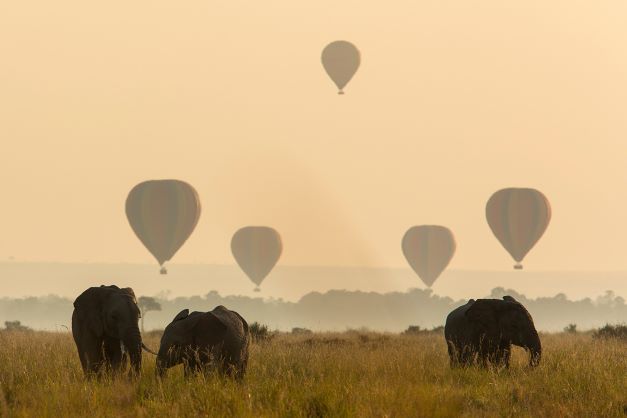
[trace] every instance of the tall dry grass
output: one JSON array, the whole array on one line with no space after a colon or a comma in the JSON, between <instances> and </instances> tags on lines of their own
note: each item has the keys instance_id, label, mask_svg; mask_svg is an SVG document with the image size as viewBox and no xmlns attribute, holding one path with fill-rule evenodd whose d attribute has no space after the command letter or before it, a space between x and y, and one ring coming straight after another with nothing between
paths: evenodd
<instances>
[{"instance_id":1,"label":"tall dry grass","mask_svg":"<svg viewBox=\"0 0 627 418\"><path fill-rule=\"evenodd\" d=\"M14 333L0 333L0 413L12 417L69 417L73 416L102 417L279 416L421 416L428 417L449 416L618 417L627 415L627 343L593 340L589 335L571 334L542 335L544 352L542 364L535 370L528 370L524 351L516 350L510 370L450 370L443 335L403 336L356 332L294 336L283 335L266 342L253 344L247 377L242 385L213 374L185 380L180 369L173 369L162 382L154 377L154 357L145 354L142 377L136 382L123 378L86 381L83 377L71 335L41 332ZM147 344L155 349L158 345L158 336L150 335L145 338Z\"/></svg>"}]
</instances>

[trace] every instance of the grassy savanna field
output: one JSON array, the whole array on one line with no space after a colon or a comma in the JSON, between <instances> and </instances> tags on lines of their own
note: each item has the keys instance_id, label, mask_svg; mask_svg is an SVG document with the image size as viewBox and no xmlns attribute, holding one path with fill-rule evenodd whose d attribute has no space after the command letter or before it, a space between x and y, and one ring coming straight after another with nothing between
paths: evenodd
<instances>
[{"instance_id":1,"label":"grassy savanna field","mask_svg":"<svg viewBox=\"0 0 627 418\"><path fill-rule=\"evenodd\" d=\"M243 383L236 383L216 375L200 376L185 380L180 366L171 370L162 382L154 376L155 360L151 354L144 353L143 374L137 382L122 378L87 381L83 378L74 343L69 333L21 332L1 332L0 337L0 416L64 417L69 416L145 417L234 416L391 416L511 416L580 417L627 416L627 346L626 342L595 340L588 334L542 334L543 356L541 365L535 370L527 369L525 352L516 349L510 370L450 369L443 336L439 334L408 336L362 332L331 333L307 335L278 335L269 341L252 344L248 373ZM158 348L159 336L152 332L143 339L152 348Z\"/></svg>"}]
</instances>

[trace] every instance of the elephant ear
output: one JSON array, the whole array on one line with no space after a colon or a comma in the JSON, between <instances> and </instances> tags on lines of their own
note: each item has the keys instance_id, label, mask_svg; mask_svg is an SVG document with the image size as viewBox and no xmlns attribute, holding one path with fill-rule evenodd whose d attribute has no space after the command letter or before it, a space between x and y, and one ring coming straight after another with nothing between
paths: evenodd
<instances>
[{"instance_id":1,"label":"elephant ear","mask_svg":"<svg viewBox=\"0 0 627 418\"><path fill-rule=\"evenodd\" d=\"M197 345L211 345L220 343L222 341L227 330L227 325L219 318L211 312L208 312L193 318L195 319L193 327L195 337Z\"/></svg>"},{"instance_id":2,"label":"elephant ear","mask_svg":"<svg viewBox=\"0 0 627 418\"><path fill-rule=\"evenodd\" d=\"M80 317L82 321L87 323L90 328L98 335L102 335L104 331L104 325L102 321L102 316L103 302L108 291L101 287L90 287L77 297L73 304L75 309L80 312Z\"/></svg>"},{"instance_id":3,"label":"elephant ear","mask_svg":"<svg viewBox=\"0 0 627 418\"><path fill-rule=\"evenodd\" d=\"M189 315L189 309L184 309L177 314L172 321L173 322L174 322L187 318Z\"/></svg>"},{"instance_id":4,"label":"elephant ear","mask_svg":"<svg viewBox=\"0 0 627 418\"><path fill-rule=\"evenodd\" d=\"M120 289L122 292L130 297L137 306L137 301L136 297L132 288L128 287Z\"/></svg>"},{"instance_id":5,"label":"elephant ear","mask_svg":"<svg viewBox=\"0 0 627 418\"><path fill-rule=\"evenodd\" d=\"M201 346L208 345L212 345L218 343L222 340L227 328L223 322L210 312L206 313L195 312L187 316L188 310L186 309L179 313L168 327L171 338L179 344L185 345L193 343Z\"/></svg>"},{"instance_id":6,"label":"elephant ear","mask_svg":"<svg viewBox=\"0 0 627 418\"><path fill-rule=\"evenodd\" d=\"M470 308L465 312L465 316L473 323L477 324L483 331L490 333L494 333L498 332L498 303L495 303L496 301L488 299L479 299L474 302Z\"/></svg>"},{"instance_id":7,"label":"elephant ear","mask_svg":"<svg viewBox=\"0 0 627 418\"><path fill-rule=\"evenodd\" d=\"M505 295L504 297L503 295L503 300L508 302L519 303L516 299L511 296L507 295Z\"/></svg>"}]
</instances>

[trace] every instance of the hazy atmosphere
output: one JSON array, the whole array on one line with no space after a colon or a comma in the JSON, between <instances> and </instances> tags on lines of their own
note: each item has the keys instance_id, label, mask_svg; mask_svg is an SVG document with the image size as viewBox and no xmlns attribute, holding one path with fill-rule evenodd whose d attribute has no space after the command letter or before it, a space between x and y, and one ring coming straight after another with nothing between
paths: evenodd
<instances>
[{"instance_id":1,"label":"hazy atmosphere","mask_svg":"<svg viewBox=\"0 0 627 418\"><path fill-rule=\"evenodd\" d=\"M504 416L563 417L624 417L627 412L627 121L627 4L624 0L334 1L137 1L21 0L0 3L0 416L231 417L481 417Z\"/></svg>"},{"instance_id":2,"label":"hazy atmosphere","mask_svg":"<svg viewBox=\"0 0 627 418\"><path fill-rule=\"evenodd\" d=\"M0 219L0 255L20 261L84 262L152 262L151 257L130 231L123 209L127 192L138 182L152 178L178 178L195 185L204 209L194 233L172 263L233 263L228 244L233 231L245 224L268 224L280 231L284 244L281 265L369 266L406 267L399 245L403 232L413 224L446 223L455 233L458 247L451 269L508 270L512 263L485 225L484 204L494 191L508 185L541 189L551 202L554 217L545 235L525 260L528 270L627 270L623 239L627 234L627 171L625 167L627 124L623 113L627 90L627 31L623 25L627 4L620 1L582 2L560 1L440 3L401 2L382 8L373 3L320 1L306 7L289 1L208 3L204 2L110 2L104 7L77 1L19 1L0 5L0 92L0 124L3 215ZM337 37L351 39L361 48L362 64L343 97L338 97L319 63L321 47Z\"/></svg>"},{"instance_id":3,"label":"hazy atmosphere","mask_svg":"<svg viewBox=\"0 0 627 418\"><path fill-rule=\"evenodd\" d=\"M442 223L454 230L458 249L447 270L433 286L435 293L461 299L489 292L495 286L512 287L532 296L551 296L563 291L571 298L595 297L608 290L627 296L627 259L624 255L624 237L627 233L627 172L624 168L627 130L622 103L627 97L627 32L620 17L627 9L624 3L529 2L513 4L489 1L467 5L402 3L382 9L370 4L342 3L319 2L306 8L282 0L262 4L189 2L183 7L165 2L111 2L105 8L67 0L63 2L14 2L0 5L0 92L0 136L3 145L0 168L3 190L0 250L4 297L55 294L71 297L86 286L113 283L134 287L141 294L193 295L215 290L225 294L252 294L252 285L236 267L228 245L232 234L242 225L267 224L280 231L284 248L277 267L265 281L262 296L295 300L312 290L344 289L386 292L424 286L407 265L399 246L404 230L415 224ZM170 276L148 275L152 257L130 230L123 208L129 189L148 178L179 178L195 186L203 209L197 227L169 264ZM525 259L525 271L511 272L512 261L486 226L484 204L494 191L507 185L541 189L550 201L553 217L544 236ZM331 40L329 34L352 39L360 48L363 64L340 98L319 65L319 47ZM234 266L223 278L219 266ZM192 274L187 264L199 265Z\"/></svg>"}]
</instances>

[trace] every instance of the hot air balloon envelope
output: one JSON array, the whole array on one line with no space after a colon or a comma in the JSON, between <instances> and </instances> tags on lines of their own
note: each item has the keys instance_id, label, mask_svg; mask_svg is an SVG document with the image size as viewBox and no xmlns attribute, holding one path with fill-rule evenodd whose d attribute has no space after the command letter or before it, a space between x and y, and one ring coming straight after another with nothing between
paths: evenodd
<instances>
[{"instance_id":1,"label":"hot air balloon envelope","mask_svg":"<svg viewBox=\"0 0 627 418\"><path fill-rule=\"evenodd\" d=\"M336 85L339 90L338 94L344 94L343 89L352 78L356 72L360 65L360 52L352 43L340 40L331 43L324 48L321 58L325 70Z\"/></svg>"},{"instance_id":2,"label":"hot air balloon envelope","mask_svg":"<svg viewBox=\"0 0 627 418\"><path fill-rule=\"evenodd\" d=\"M173 257L192 233L199 219L201 211L200 201L197 193L193 187L187 183L177 180L151 180L136 185L130 192L126 201L126 214L131 227L139 239L155 258L161 266ZM160 273L164 274L167 272L163 266Z\"/></svg>"},{"instance_id":3,"label":"hot air balloon envelope","mask_svg":"<svg viewBox=\"0 0 627 418\"><path fill-rule=\"evenodd\" d=\"M410 228L405 234L402 240L402 250L409 264L427 286L431 287L436 280L449 264L456 250L456 245L454 237L451 231L446 227L434 225L423 225Z\"/></svg>"},{"instance_id":4,"label":"hot air balloon envelope","mask_svg":"<svg viewBox=\"0 0 627 418\"><path fill-rule=\"evenodd\" d=\"M528 253L543 235L551 219L551 208L548 199L538 190L527 188L506 188L498 191L491 196L486 206L486 219L494 235L517 263L513 268L522 269L521 262Z\"/></svg>"},{"instance_id":5,"label":"hot air balloon envelope","mask_svg":"<svg viewBox=\"0 0 627 418\"><path fill-rule=\"evenodd\" d=\"M277 231L272 228L263 226L250 226L239 229L233 236L231 243L232 254L240 267L252 282L259 286L265 278L271 271L279 259L282 252L282 243L281 238Z\"/></svg>"}]
</instances>

